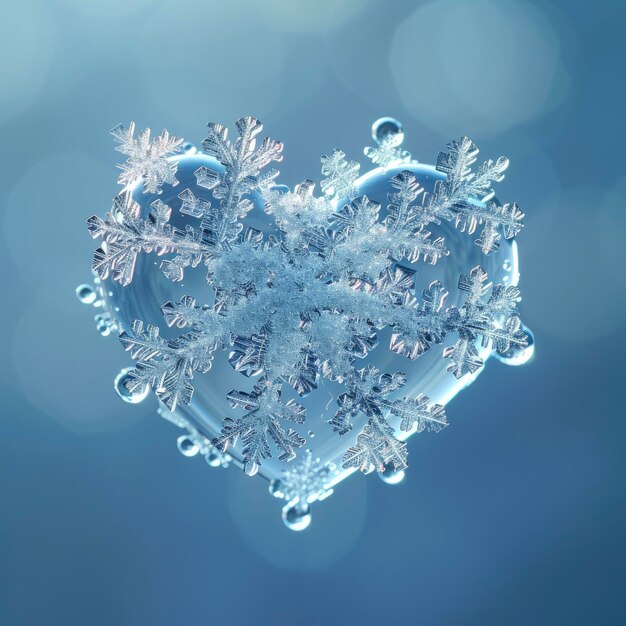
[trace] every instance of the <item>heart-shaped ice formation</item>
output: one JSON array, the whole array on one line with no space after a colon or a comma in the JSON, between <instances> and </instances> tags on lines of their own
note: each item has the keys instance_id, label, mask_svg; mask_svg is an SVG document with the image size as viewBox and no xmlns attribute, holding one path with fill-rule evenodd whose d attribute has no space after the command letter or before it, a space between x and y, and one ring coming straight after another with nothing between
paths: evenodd
<instances>
[{"instance_id":1,"label":"heart-shaped ice formation","mask_svg":"<svg viewBox=\"0 0 626 626\"><path fill-rule=\"evenodd\" d=\"M276 184L277 172L265 166L281 159L282 144L268 139L255 147L261 124L251 116L237 121L238 140L230 142L225 128L211 123L202 153L165 133L151 140L148 130L136 139L133 127L113 129L119 150L128 156L119 180L124 186L104 220L94 215L88 222L91 235L104 241L93 257L98 282L101 330L119 329L122 344L138 364L118 376L118 391L131 402L142 398L151 387L162 403L162 414L189 431L178 443L186 456L201 452L213 466L233 460L251 475L258 473L271 481L272 492L288 501L283 518L292 529L304 528L310 519L308 507L354 470L378 471L387 482L397 482L407 465L406 438L415 431L438 431L448 423L443 405L476 376L492 351L509 362L521 362L530 354L529 339L517 316L517 252L513 237L519 232L523 215L516 205L495 202L492 184L502 179L508 160L487 161L472 173L478 150L467 137L451 143L432 167L418 164L400 147L404 136L399 122L385 117L373 126L375 146L364 151L377 168L359 177L359 165L337 150L322 158L321 196L308 179L292 191ZM466 236L479 230L479 239Z\"/></svg>"}]
</instances>

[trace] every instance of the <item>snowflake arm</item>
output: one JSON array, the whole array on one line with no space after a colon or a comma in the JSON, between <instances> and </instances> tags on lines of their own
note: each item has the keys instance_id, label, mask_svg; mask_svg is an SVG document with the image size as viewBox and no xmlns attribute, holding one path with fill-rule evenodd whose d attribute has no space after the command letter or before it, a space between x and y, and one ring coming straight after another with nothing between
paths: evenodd
<instances>
[{"instance_id":1,"label":"snowflake arm","mask_svg":"<svg viewBox=\"0 0 626 626\"><path fill-rule=\"evenodd\" d=\"M500 354L505 354L511 347L524 348L528 343L528 337L521 327L521 323L517 314L517 303L520 298L518 287L499 285L493 287L482 267L478 266L471 270L470 275L461 275L459 279L459 289L467 293L465 302L460 309L451 308L448 312L448 319L451 326L456 328L459 338L455 344L444 349L444 357L450 359L451 363L448 369L458 378L475 372L484 364L475 345L476 340L480 337L483 348L490 345ZM486 294L491 290L491 296L485 301Z\"/></svg>"},{"instance_id":2,"label":"snowflake arm","mask_svg":"<svg viewBox=\"0 0 626 626\"><path fill-rule=\"evenodd\" d=\"M511 238L518 234L523 226L522 222L524 214L515 204L499 205L491 200L494 196L493 183L502 181L509 162L504 156L495 161L489 160L483 163L476 173L472 172L472 166L476 161L479 150L469 138L463 137L459 140L451 142L445 151L440 153L437 160L437 169L446 175L446 180L438 182L434 192L429 201L430 210L438 213L453 213L455 220L455 226L462 232L474 233L478 225L484 225L480 236L476 241L486 255L498 249L500 237Z\"/></svg>"},{"instance_id":3,"label":"snowflake arm","mask_svg":"<svg viewBox=\"0 0 626 626\"><path fill-rule=\"evenodd\" d=\"M474 176L471 171L472 165L476 162L479 151L473 141L466 137L462 137L458 140L454 140L447 145L447 151L443 151L439 153L436 166L438 170L446 174L445 189L448 196L453 197L458 190L470 190L468 185ZM463 189L465 183L465 189Z\"/></svg>"},{"instance_id":4,"label":"snowflake arm","mask_svg":"<svg viewBox=\"0 0 626 626\"><path fill-rule=\"evenodd\" d=\"M177 258L163 263L161 268L168 277L180 280L182 276L182 268L190 265L195 268L210 250L210 246L203 240L202 233L190 227L184 232L175 229L168 222L172 210L159 199L151 203L151 211L147 219L140 219L140 206L130 198L130 194L119 194L114 200L113 208L103 219L94 215L86 221L92 238L103 238L103 245L95 251L92 268L103 279L112 274L114 280L125 286L132 282L137 257L141 252L148 253L154 252L159 256L169 253L177 253ZM169 265L177 263L179 267L179 273L173 273Z\"/></svg>"},{"instance_id":5,"label":"snowflake arm","mask_svg":"<svg viewBox=\"0 0 626 626\"><path fill-rule=\"evenodd\" d=\"M197 180L199 185L213 190L213 195L221 201L220 210L222 220L231 222L244 217L252 208L251 200L242 196L256 189L260 170L272 161L281 161L282 143L265 138L256 152L256 137L264 126L254 117L243 117L235 123L239 136L233 145L227 138L227 128L218 124L208 124L208 136L203 142L204 151L218 160L225 168L225 173L215 172L203 166L196 172Z\"/></svg>"},{"instance_id":6,"label":"snowflake arm","mask_svg":"<svg viewBox=\"0 0 626 626\"><path fill-rule=\"evenodd\" d=\"M271 456L268 435L272 437L280 453L279 460L292 460L295 456L294 448L299 448L306 442L296 431L290 428L286 430L280 425L279 418L299 424L304 422L305 409L293 400L283 403L280 399L280 387L261 379L250 393L232 390L227 396L232 408L244 408L248 413L243 417L236 420L226 417L221 435L212 442L220 450L225 452L228 446L234 446L240 436L243 443L244 469L247 474L254 475L257 471L262 460Z\"/></svg>"},{"instance_id":7,"label":"snowflake arm","mask_svg":"<svg viewBox=\"0 0 626 626\"><path fill-rule=\"evenodd\" d=\"M488 254L498 249L501 232L507 240L518 234L523 227L524 214L515 203L500 206L494 202L488 202L485 207L467 201L459 205L455 223L457 228L462 232L466 231L470 234L474 233L479 225L484 225L480 236L475 243L480 246L484 254Z\"/></svg>"},{"instance_id":8,"label":"snowflake arm","mask_svg":"<svg viewBox=\"0 0 626 626\"><path fill-rule=\"evenodd\" d=\"M483 366L483 361L478 352L471 337L461 336L453 345L445 348L443 354L444 358L450 359L450 364L447 369L450 372L458 379L468 374L473 374Z\"/></svg>"},{"instance_id":9,"label":"snowflake arm","mask_svg":"<svg viewBox=\"0 0 626 626\"><path fill-rule=\"evenodd\" d=\"M448 425L444 407L438 404L430 404L430 399L422 394L420 394L415 398L404 398L394 401L389 408L391 414L402 419L400 429L407 432L415 428L416 432L421 432L426 429L434 432L438 432Z\"/></svg>"},{"instance_id":10,"label":"snowflake arm","mask_svg":"<svg viewBox=\"0 0 626 626\"><path fill-rule=\"evenodd\" d=\"M381 420L370 420L358 437L356 445L348 449L343 458L342 468L346 469L354 467L359 469L364 473L368 473L374 470L384 472L387 466L392 465L397 472L406 469L408 456L406 443L398 440L393 434L393 429Z\"/></svg>"},{"instance_id":11,"label":"snowflake arm","mask_svg":"<svg viewBox=\"0 0 626 626\"><path fill-rule=\"evenodd\" d=\"M193 388L190 382L195 370L205 374L211 367L211 354L217 347L217 343L192 331L173 340L167 341L159 337L159 328L149 324L145 330L141 321L134 321L129 330L121 333L120 340L125 349L130 352L132 358L138 362L136 368L130 371L127 386L130 392L148 385L154 389L158 398L172 411L180 404L189 404L193 393Z\"/></svg>"}]
</instances>

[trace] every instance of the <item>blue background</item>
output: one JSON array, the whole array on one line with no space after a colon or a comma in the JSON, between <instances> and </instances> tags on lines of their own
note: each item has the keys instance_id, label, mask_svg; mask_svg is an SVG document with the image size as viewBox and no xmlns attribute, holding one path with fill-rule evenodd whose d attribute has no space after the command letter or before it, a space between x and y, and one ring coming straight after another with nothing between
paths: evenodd
<instances>
[{"instance_id":1,"label":"blue background","mask_svg":"<svg viewBox=\"0 0 626 626\"><path fill-rule=\"evenodd\" d=\"M3 412L0 421L0 625L176 625L187 622L235 625L398 624L492 625L625 624L624 572L626 519L623 388L626 284L624 118L624 2L487 0L422 2L359 0L290 1L22 0L0 9L1 261L3 350L0 373ZM112 378L129 361L116 341L98 336L90 312L75 300L73 288L88 279L92 247L83 220L108 209L115 187L117 157L107 129L129 120L200 143L206 120L229 124L245 113L261 117L267 133L284 141L283 183L319 177L319 156L337 145L360 162L373 120L391 114L405 123L406 145L417 159L431 164L447 141L464 133L474 138L486 157L509 156L512 164L499 196L519 202L528 217L520 241L524 318L538 339L536 359L524 368L508 368L491 361L478 381L449 405L450 427L438 436L411 439L411 466L404 484L391 488L374 477L353 477L314 510L313 524L305 534L288 533L279 520L280 505L261 484L234 471L211 470L201 459L184 459L175 448L176 429L156 416L153 399L136 406L123 404L113 391Z\"/></svg>"}]
</instances>

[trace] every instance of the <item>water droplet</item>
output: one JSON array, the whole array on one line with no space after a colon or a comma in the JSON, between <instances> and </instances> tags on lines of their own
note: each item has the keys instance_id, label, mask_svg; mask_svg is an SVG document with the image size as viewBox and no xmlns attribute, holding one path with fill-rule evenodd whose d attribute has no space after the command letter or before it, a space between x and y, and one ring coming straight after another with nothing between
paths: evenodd
<instances>
[{"instance_id":1,"label":"water droplet","mask_svg":"<svg viewBox=\"0 0 626 626\"><path fill-rule=\"evenodd\" d=\"M528 337L528 344L525 348L512 347L506 352L504 354L494 353L497 359L504 364L512 366L519 366L528 363L534 355L535 349L535 339L533 333L527 327L523 326L522 328Z\"/></svg>"},{"instance_id":2,"label":"water droplet","mask_svg":"<svg viewBox=\"0 0 626 626\"><path fill-rule=\"evenodd\" d=\"M280 480L276 479L270 482L269 487L269 491L271 495L277 498L284 498L283 484Z\"/></svg>"},{"instance_id":3,"label":"water droplet","mask_svg":"<svg viewBox=\"0 0 626 626\"><path fill-rule=\"evenodd\" d=\"M251 461L253 462L245 462L244 465L244 470L245 474L249 476L253 476L257 474L258 472L259 467L258 463Z\"/></svg>"},{"instance_id":4,"label":"water droplet","mask_svg":"<svg viewBox=\"0 0 626 626\"><path fill-rule=\"evenodd\" d=\"M311 523L311 510L308 504L295 503L297 504L283 506L282 515L282 519L286 527L294 531L301 531L306 529Z\"/></svg>"},{"instance_id":5,"label":"water droplet","mask_svg":"<svg viewBox=\"0 0 626 626\"><path fill-rule=\"evenodd\" d=\"M81 284L76 288L75 292L77 297L79 301L85 304L93 304L96 300L97 295L94 287L88 284Z\"/></svg>"},{"instance_id":6,"label":"water droplet","mask_svg":"<svg viewBox=\"0 0 626 626\"><path fill-rule=\"evenodd\" d=\"M192 457L196 455L199 451L199 446L189 436L183 435L177 439L177 446L179 450L184 456L188 457Z\"/></svg>"},{"instance_id":7,"label":"water droplet","mask_svg":"<svg viewBox=\"0 0 626 626\"><path fill-rule=\"evenodd\" d=\"M392 145L397 146L401 145L404 139L404 132L402 124L396 119L389 117L384 117L375 121L372 127L372 137L375 142L379 144L386 138L393 137Z\"/></svg>"},{"instance_id":8,"label":"water droplet","mask_svg":"<svg viewBox=\"0 0 626 626\"><path fill-rule=\"evenodd\" d=\"M222 463L221 462L221 455L217 450L213 450L206 454L205 459L207 463L210 467L220 467Z\"/></svg>"},{"instance_id":9,"label":"water droplet","mask_svg":"<svg viewBox=\"0 0 626 626\"><path fill-rule=\"evenodd\" d=\"M404 480L405 476L405 470L396 471L392 465L385 467L384 472L379 472L378 474L380 478L383 482L387 484L394 485L398 484Z\"/></svg>"},{"instance_id":10,"label":"water droplet","mask_svg":"<svg viewBox=\"0 0 626 626\"><path fill-rule=\"evenodd\" d=\"M140 386L130 391L127 386L127 384L131 379L130 373L133 368L124 368L119 372L114 381L114 387L120 398L126 402L134 404L142 402L147 396L149 392L149 385Z\"/></svg>"}]
</instances>

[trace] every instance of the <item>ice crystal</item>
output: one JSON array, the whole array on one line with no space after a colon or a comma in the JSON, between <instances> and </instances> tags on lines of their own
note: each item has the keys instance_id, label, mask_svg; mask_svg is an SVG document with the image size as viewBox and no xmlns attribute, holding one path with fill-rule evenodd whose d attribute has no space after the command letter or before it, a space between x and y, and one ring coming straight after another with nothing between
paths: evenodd
<instances>
[{"instance_id":1,"label":"ice crystal","mask_svg":"<svg viewBox=\"0 0 626 626\"><path fill-rule=\"evenodd\" d=\"M322 158L321 197L314 195L314 183L308 179L287 192L275 186L277 171L265 167L281 158L282 144L267 138L256 146L262 124L250 116L236 122L238 137L231 143L223 126L211 123L203 151L219 160L220 168L199 167L194 173L199 187L212 190L211 202L186 189L180 191L181 213L193 218L183 231L170 224L171 208L158 199L144 218L128 187L115 198L113 209L104 219L94 216L87 220L92 237L104 240L95 253L93 268L100 276L127 285L132 281L138 254L166 255L160 267L167 278L179 282L190 267L206 266L210 305L198 305L189 295L161 307L167 325L185 331L176 339L163 339L157 327L136 321L119 338L137 363L126 383L130 391L151 387L169 411L192 400L194 375L208 373L216 350L227 351L229 364L244 378L257 378L253 391L231 390L226 396L235 414L225 417L221 434L211 444L224 453L241 441L244 470L253 475L276 448L280 460L291 461L306 442L296 427L306 420L305 407L287 396L314 394L323 378L345 386L330 425L341 437L350 431L359 416L366 422L342 460L344 467L383 471L390 466L400 470L407 466L407 451L401 432L439 430L447 424L444 409L424 396L398 398L397 393L407 381L403 372L390 373L357 364L379 345L378 332L391 328L390 351L413 360L440 343L451 373L458 378L475 372L483 365L478 346L489 347L501 354L527 344L516 310L521 295L516 287L491 284L479 265L459 278L458 288L466 297L461 307L445 306L448 291L437 279L419 292L415 283L415 271L402 262L435 264L450 253L442 236L432 237L432 226L447 220L469 234L482 227L477 243L486 255L495 250L501 237L510 238L520 232L523 215L515 204L499 205L494 199L493 183L501 181L508 160L488 161L472 172L479 150L467 137L451 143L438 157L437 168L442 175L431 194L425 192L408 169L393 176L384 219L379 204L358 193L359 165L337 150ZM135 140L133 126L114 131L121 151L129 155L120 183L143 182L144 190L157 192L162 184L176 185L175 162L165 157L181 143L164 133L151 144L148 130ZM274 218L278 231L270 236L241 223L253 207L253 194L263 199L263 209ZM383 168L404 160L404 153L383 142L368 155ZM299 487L287 476L293 494L309 488Z\"/></svg>"}]
</instances>

